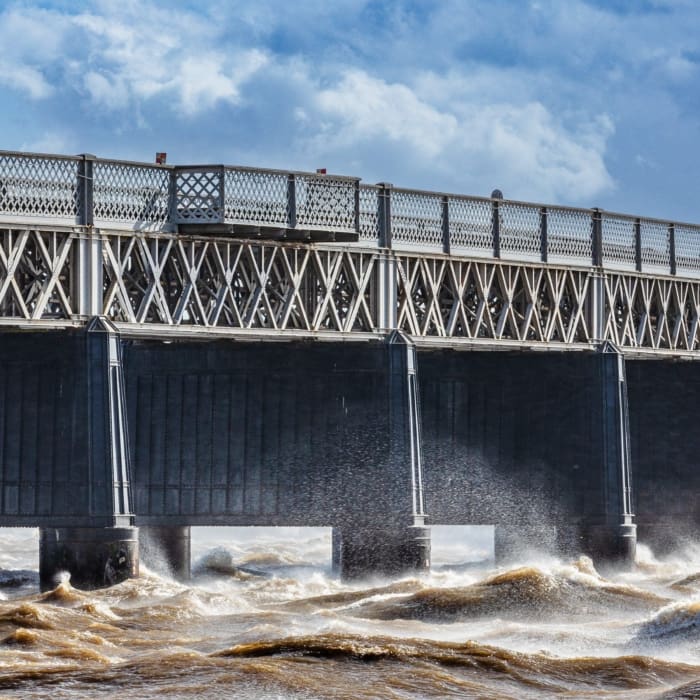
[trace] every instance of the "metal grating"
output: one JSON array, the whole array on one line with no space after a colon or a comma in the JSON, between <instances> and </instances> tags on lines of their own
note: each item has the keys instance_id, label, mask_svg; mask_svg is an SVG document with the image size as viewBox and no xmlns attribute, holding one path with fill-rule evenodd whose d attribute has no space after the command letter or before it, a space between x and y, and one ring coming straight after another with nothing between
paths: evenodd
<instances>
[{"instance_id":1,"label":"metal grating","mask_svg":"<svg viewBox=\"0 0 700 700\"><path fill-rule=\"evenodd\" d=\"M359 192L359 222L360 226L359 239L378 242L379 234L378 208L379 204L379 188L375 186L360 185Z\"/></svg>"},{"instance_id":2,"label":"metal grating","mask_svg":"<svg viewBox=\"0 0 700 700\"><path fill-rule=\"evenodd\" d=\"M94 223L105 222L132 223L135 229L150 228L165 228L169 221L169 205L170 169L104 161L95 161L93 168L94 187L93 192Z\"/></svg>"},{"instance_id":3,"label":"metal grating","mask_svg":"<svg viewBox=\"0 0 700 700\"><path fill-rule=\"evenodd\" d=\"M438 195L426 194L403 190L393 190L391 203L392 221L392 246L397 247L404 247L441 249L443 240L442 227L442 198Z\"/></svg>"},{"instance_id":4,"label":"metal grating","mask_svg":"<svg viewBox=\"0 0 700 700\"><path fill-rule=\"evenodd\" d=\"M499 204L500 227L500 249L502 257L507 257L509 253L515 256L540 258L541 252L540 212L539 207L524 204L503 203Z\"/></svg>"},{"instance_id":5,"label":"metal grating","mask_svg":"<svg viewBox=\"0 0 700 700\"><path fill-rule=\"evenodd\" d=\"M700 276L700 227L684 225L675 225L675 250L676 266L678 270L684 270L684 274L691 274L694 276Z\"/></svg>"},{"instance_id":6,"label":"metal grating","mask_svg":"<svg viewBox=\"0 0 700 700\"><path fill-rule=\"evenodd\" d=\"M590 211L548 207L547 214L548 249L548 260L554 260L582 262L590 263L592 259L592 217Z\"/></svg>"},{"instance_id":7,"label":"metal grating","mask_svg":"<svg viewBox=\"0 0 700 700\"><path fill-rule=\"evenodd\" d=\"M635 223L634 219L606 214L602 221L602 248L603 264L628 269L635 269L636 262L635 243Z\"/></svg>"},{"instance_id":8,"label":"metal grating","mask_svg":"<svg viewBox=\"0 0 700 700\"><path fill-rule=\"evenodd\" d=\"M177 223L223 223L223 205L221 193L222 185L222 174L220 169L203 168L196 168L178 169L176 174L175 207L177 219Z\"/></svg>"},{"instance_id":9,"label":"metal grating","mask_svg":"<svg viewBox=\"0 0 700 700\"><path fill-rule=\"evenodd\" d=\"M224 220L228 223L236 223L256 225L265 225L276 224L287 227L289 221L288 198L288 174L241 168L226 168L224 174L225 195L224 204Z\"/></svg>"},{"instance_id":10,"label":"metal grating","mask_svg":"<svg viewBox=\"0 0 700 700\"><path fill-rule=\"evenodd\" d=\"M296 193L297 223L303 227L315 227L327 230L338 230L355 231L355 196L356 180L320 175L296 175Z\"/></svg>"},{"instance_id":11,"label":"metal grating","mask_svg":"<svg viewBox=\"0 0 700 700\"><path fill-rule=\"evenodd\" d=\"M449 230L451 251L457 252L461 249L480 252L482 254L493 255L492 210L491 202L486 200L477 200L464 197L449 197L448 201L449 213Z\"/></svg>"},{"instance_id":12,"label":"metal grating","mask_svg":"<svg viewBox=\"0 0 700 700\"><path fill-rule=\"evenodd\" d=\"M641 255L642 269L645 270L652 267L661 268L666 272L670 272L670 240L668 226L664 223L641 220L640 225Z\"/></svg>"},{"instance_id":13,"label":"metal grating","mask_svg":"<svg viewBox=\"0 0 700 700\"><path fill-rule=\"evenodd\" d=\"M52 219L65 219L73 221L78 217L79 211L77 188L79 159L13 154L0 154L0 214L22 217L44 217Z\"/></svg>"}]
</instances>

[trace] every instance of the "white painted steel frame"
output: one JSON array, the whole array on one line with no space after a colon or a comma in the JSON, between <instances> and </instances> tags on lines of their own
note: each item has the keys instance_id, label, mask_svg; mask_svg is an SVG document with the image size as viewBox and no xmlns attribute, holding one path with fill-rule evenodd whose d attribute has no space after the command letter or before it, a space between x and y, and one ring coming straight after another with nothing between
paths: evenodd
<instances>
[{"instance_id":1,"label":"white painted steel frame","mask_svg":"<svg viewBox=\"0 0 700 700\"><path fill-rule=\"evenodd\" d=\"M592 268L413 253L328 244L286 244L170 234L130 233L81 229L21 228L0 228L0 325L34 328L77 326L99 314L113 321L124 335L160 337L229 336L255 338L377 339L396 328L408 334L418 345L459 347L583 349L608 339L628 354L673 354L700 358L700 280Z\"/></svg>"}]
</instances>

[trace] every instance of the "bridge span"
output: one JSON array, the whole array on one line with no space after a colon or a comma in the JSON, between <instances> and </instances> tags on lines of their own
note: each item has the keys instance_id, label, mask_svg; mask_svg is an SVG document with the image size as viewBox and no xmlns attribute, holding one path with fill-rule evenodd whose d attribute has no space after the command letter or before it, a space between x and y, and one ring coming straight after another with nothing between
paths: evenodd
<instances>
[{"instance_id":1,"label":"bridge span","mask_svg":"<svg viewBox=\"0 0 700 700\"><path fill-rule=\"evenodd\" d=\"M138 573L138 532L164 547L175 571L187 576L191 525L321 525L334 527L334 562L345 577L427 568L430 560L429 524L494 524L498 557L532 546L616 561L632 561L637 537L665 548L697 532L700 440L696 416L700 347L700 226L606 212L479 197L408 190L341 176L214 165L171 166L0 151L0 525L41 527L41 584L48 587L57 571L69 570L76 585L105 585Z\"/></svg>"}]
</instances>

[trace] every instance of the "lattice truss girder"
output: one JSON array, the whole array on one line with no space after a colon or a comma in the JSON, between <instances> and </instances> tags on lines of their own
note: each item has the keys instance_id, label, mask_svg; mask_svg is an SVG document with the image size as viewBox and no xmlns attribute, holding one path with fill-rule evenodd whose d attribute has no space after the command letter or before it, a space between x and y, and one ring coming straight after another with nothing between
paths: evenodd
<instances>
[{"instance_id":1,"label":"lattice truss girder","mask_svg":"<svg viewBox=\"0 0 700 700\"><path fill-rule=\"evenodd\" d=\"M700 349L700 283L691 281L662 277L644 277L622 274L608 274L605 279L606 299L606 337L622 347L633 347L690 351Z\"/></svg>"},{"instance_id":2,"label":"lattice truss girder","mask_svg":"<svg viewBox=\"0 0 700 700\"><path fill-rule=\"evenodd\" d=\"M69 319L74 312L75 304L72 297L73 259L76 239L73 233L23 229L0 229L0 316L28 320L53 319Z\"/></svg>"},{"instance_id":3,"label":"lattice truss girder","mask_svg":"<svg viewBox=\"0 0 700 700\"><path fill-rule=\"evenodd\" d=\"M217 240L196 240L167 237L110 236L105 238L103 250L105 290L103 313L116 321L249 329L260 328L283 330L355 332L371 332L378 327L376 305L373 299L376 253Z\"/></svg>"},{"instance_id":4,"label":"lattice truss girder","mask_svg":"<svg viewBox=\"0 0 700 700\"><path fill-rule=\"evenodd\" d=\"M417 256L403 256L398 259L398 326L412 336L525 341L536 342L588 343L593 336L587 311L589 271Z\"/></svg>"}]
</instances>

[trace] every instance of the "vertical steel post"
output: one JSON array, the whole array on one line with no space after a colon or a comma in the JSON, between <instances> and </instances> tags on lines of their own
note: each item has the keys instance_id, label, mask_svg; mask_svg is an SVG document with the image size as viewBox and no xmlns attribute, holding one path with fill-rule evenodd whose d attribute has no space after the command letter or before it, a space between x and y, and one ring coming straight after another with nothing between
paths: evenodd
<instances>
[{"instance_id":1,"label":"vertical steel post","mask_svg":"<svg viewBox=\"0 0 700 700\"><path fill-rule=\"evenodd\" d=\"M217 223L224 223L225 219L225 167L221 165L218 169L218 200L216 208L218 212L218 218Z\"/></svg>"},{"instance_id":2,"label":"vertical steel post","mask_svg":"<svg viewBox=\"0 0 700 700\"><path fill-rule=\"evenodd\" d=\"M602 267L603 263L603 251L602 228L602 212L599 208L592 209L592 264L597 267Z\"/></svg>"},{"instance_id":3,"label":"vertical steel post","mask_svg":"<svg viewBox=\"0 0 700 700\"><path fill-rule=\"evenodd\" d=\"M354 183L353 197L354 209L354 226L355 232L359 235L361 232L361 223L360 200L360 181L358 178Z\"/></svg>"},{"instance_id":4,"label":"vertical steel post","mask_svg":"<svg viewBox=\"0 0 700 700\"><path fill-rule=\"evenodd\" d=\"M379 183L378 204L379 247L392 249L391 198L393 185L390 183Z\"/></svg>"},{"instance_id":5,"label":"vertical steel post","mask_svg":"<svg viewBox=\"0 0 700 700\"><path fill-rule=\"evenodd\" d=\"M90 154L83 154L78 164L78 177L77 188L79 220L81 226L73 253L73 297L76 301L76 313L85 318L102 314L103 269L102 262L102 242L100 234L93 229L94 221L94 165L96 157Z\"/></svg>"},{"instance_id":6,"label":"vertical steel post","mask_svg":"<svg viewBox=\"0 0 700 700\"><path fill-rule=\"evenodd\" d=\"M179 172L177 168L171 167L169 170L168 197L168 222L174 231L177 231L178 221L178 174Z\"/></svg>"},{"instance_id":7,"label":"vertical steel post","mask_svg":"<svg viewBox=\"0 0 700 700\"><path fill-rule=\"evenodd\" d=\"M387 333L396 329L398 324L398 281L396 256L390 251L384 250L379 253L377 261L377 271L378 279L376 300L380 332Z\"/></svg>"},{"instance_id":8,"label":"vertical steel post","mask_svg":"<svg viewBox=\"0 0 700 700\"><path fill-rule=\"evenodd\" d=\"M675 225L672 223L670 223L668 229L669 241L670 263L670 271L671 275L676 275L677 271L676 258L675 231Z\"/></svg>"},{"instance_id":9,"label":"vertical steel post","mask_svg":"<svg viewBox=\"0 0 700 700\"><path fill-rule=\"evenodd\" d=\"M548 259L548 230L547 211L547 207L541 207L540 212L540 234L541 256L541 260L546 263Z\"/></svg>"},{"instance_id":10,"label":"vertical steel post","mask_svg":"<svg viewBox=\"0 0 700 700\"><path fill-rule=\"evenodd\" d=\"M498 199L492 199L492 226L493 248L493 253L495 258L500 258L501 251L500 248L500 220L499 203Z\"/></svg>"},{"instance_id":11,"label":"vertical steel post","mask_svg":"<svg viewBox=\"0 0 700 700\"><path fill-rule=\"evenodd\" d=\"M377 261L378 279L376 301L380 331L387 333L397 328L398 318L398 289L397 266L396 258L392 251L391 202L392 183L379 183L377 221L378 221L380 254Z\"/></svg>"},{"instance_id":12,"label":"vertical steel post","mask_svg":"<svg viewBox=\"0 0 700 700\"><path fill-rule=\"evenodd\" d=\"M287 191L287 200L288 222L288 228L293 229L297 227L297 208L296 185L296 178L295 174L288 174Z\"/></svg>"},{"instance_id":13,"label":"vertical steel post","mask_svg":"<svg viewBox=\"0 0 700 700\"><path fill-rule=\"evenodd\" d=\"M81 154L81 159L78 163L78 180L77 184L78 206L78 224L84 226L92 226L94 222L94 206L93 201L94 181L93 177L95 156L91 154Z\"/></svg>"},{"instance_id":14,"label":"vertical steel post","mask_svg":"<svg viewBox=\"0 0 700 700\"><path fill-rule=\"evenodd\" d=\"M441 204L442 234L443 252L449 255L451 251L450 248L450 234L449 211L449 198L443 195Z\"/></svg>"},{"instance_id":15,"label":"vertical steel post","mask_svg":"<svg viewBox=\"0 0 700 700\"><path fill-rule=\"evenodd\" d=\"M641 219L636 217L634 226L635 244L635 269L641 273L642 267L642 258L641 235Z\"/></svg>"},{"instance_id":16,"label":"vertical steel post","mask_svg":"<svg viewBox=\"0 0 700 700\"><path fill-rule=\"evenodd\" d=\"M605 339L605 274L602 269L603 261L602 234L602 211L597 208L592 210L591 234L592 238L592 263L595 268L591 273L589 281L589 293L588 297L590 328L593 342L600 343Z\"/></svg>"}]
</instances>

